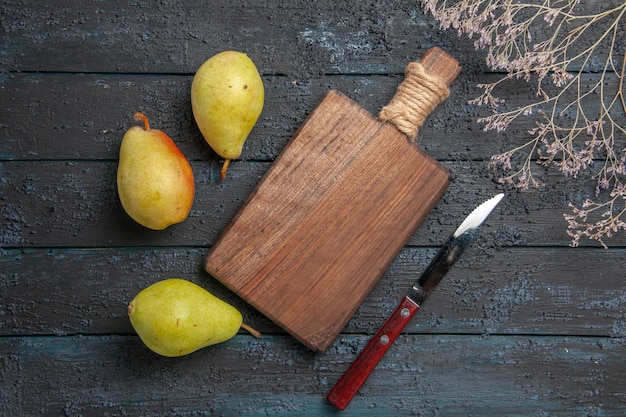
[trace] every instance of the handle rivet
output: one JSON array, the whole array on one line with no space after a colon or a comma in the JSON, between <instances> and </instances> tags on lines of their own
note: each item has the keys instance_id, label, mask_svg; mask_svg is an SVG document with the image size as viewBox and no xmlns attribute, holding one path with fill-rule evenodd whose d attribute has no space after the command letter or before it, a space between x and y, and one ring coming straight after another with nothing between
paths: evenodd
<instances>
[{"instance_id":1,"label":"handle rivet","mask_svg":"<svg viewBox=\"0 0 626 417\"><path fill-rule=\"evenodd\" d=\"M401 311L401 316L405 318L409 316L410 312L408 308L403 308Z\"/></svg>"},{"instance_id":2,"label":"handle rivet","mask_svg":"<svg viewBox=\"0 0 626 417\"><path fill-rule=\"evenodd\" d=\"M379 340L381 344L385 345L389 343L389 337L386 335L382 335Z\"/></svg>"}]
</instances>

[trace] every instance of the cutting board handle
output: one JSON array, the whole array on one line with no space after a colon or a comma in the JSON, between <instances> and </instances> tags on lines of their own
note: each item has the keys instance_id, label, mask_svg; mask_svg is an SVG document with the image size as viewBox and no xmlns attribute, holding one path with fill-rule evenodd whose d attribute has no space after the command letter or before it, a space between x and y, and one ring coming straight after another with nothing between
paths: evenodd
<instances>
[{"instance_id":1,"label":"cutting board handle","mask_svg":"<svg viewBox=\"0 0 626 417\"><path fill-rule=\"evenodd\" d=\"M415 141L419 130L427 117L436 107L449 96L449 87L460 72L461 68L457 60L437 46L426 51L421 60L408 64L405 70L405 77L402 83L398 86L396 94L389 103L381 111L379 115L380 120L388 121L395 125L398 129L409 137L411 141Z\"/></svg>"}]
</instances>

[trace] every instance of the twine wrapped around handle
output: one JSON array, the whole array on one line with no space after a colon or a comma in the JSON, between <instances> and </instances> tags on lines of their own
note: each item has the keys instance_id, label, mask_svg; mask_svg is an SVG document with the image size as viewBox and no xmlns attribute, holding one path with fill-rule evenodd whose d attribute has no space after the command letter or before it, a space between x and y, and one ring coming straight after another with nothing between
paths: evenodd
<instances>
[{"instance_id":1,"label":"twine wrapped around handle","mask_svg":"<svg viewBox=\"0 0 626 417\"><path fill-rule=\"evenodd\" d=\"M435 47L428 50L420 61L408 64L404 72L405 78L398 87L396 94L390 102L380 111L379 116L381 120L391 122L414 143L418 133L428 115L442 102L450 95L449 86L458 75L461 69L457 61L440 48Z\"/></svg>"}]
</instances>

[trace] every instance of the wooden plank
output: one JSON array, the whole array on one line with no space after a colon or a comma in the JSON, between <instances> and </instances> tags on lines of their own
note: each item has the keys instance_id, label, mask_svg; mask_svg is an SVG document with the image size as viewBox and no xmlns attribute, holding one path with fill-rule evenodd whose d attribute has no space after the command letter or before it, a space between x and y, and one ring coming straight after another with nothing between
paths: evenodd
<instances>
[{"instance_id":1,"label":"wooden plank","mask_svg":"<svg viewBox=\"0 0 626 417\"><path fill-rule=\"evenodd\" d=\"M626 277L617 272L626 259L622 249L608 250L601 249L584 251L564 248L527 248L495 249L490 236L482 235L466 252L426 301L415 318L409 332L447 334L445 333L590 335L623 337L626 333L624 312ZM403 250L383 279L384 284L376 287L362 307L353 318L354 331L371 332L378 330L374 322L380 325L390 315L404 293L434 256L434 252L416 248L408 248ZM359 327L362 323L368 323L367 327Z\"/></svg>"},{"instance_id":2,"label":"wooden plank","mask_svg":"<svg viewBox=\"0 0 626 417\"><path fill-rule=\"evenodd\" d=\"M622 269L625 260L623 250L548 248L496 248L489 233L479 237L431 295L406 331L413 334L548 334L626 338L626 301L624 294L626 283ZM206 250L202 247L164 248L137 247L113 249L60 248L56 249L4 249L0 264L0 335L134 334L126 314L127 304L140 290L161 279L179 277L193 281L238 308L253 326L264 333L285 333L248 304L205 273L200 272ZM393 310L409 286L414 282L436 253L436 248L404 248L345 327L343 334L373 334Z\"/></svg>"},{"instance_id":3,"label":"wooden plank","mask_svg":"<svg viewBox=\"0 0 626 417\"><path fill-rule=\"evenodd\" d=\"M113 160L118 158L119 145L124 132L135 123L132 119L134 112L141 111L150 117L152 125L168 133L189 160L208 161L219 159L206 144L194 122L190 104L191 75L109 74L17 74L0 75L0 133L0 160ZM392 97L402 77L399 73L392 76L367 75L319 76L304 81L285 76L263 76L266 91L264 111L243 148L242 160L274 161L308 115L331 88L347 95L372 114L376 114ZM477 73L475 68L464 68L447 99L428 117L418 142L431 156L440 161L487 161L492 155L522 144L531 137L525 132L534 126L536 118L522 118L505 133L483 132L476 119L489 113L489 109L468 105L467 101L479 94L476 83L496 81L498 75ZM532 96L532 87L520 82L507 88L506 107L515 108L529 103ZM616 77L608 77L605 88L609 91L616 91L618 81ZM585 82L598 82L598 74L586 74ZM615 118L626 124L626 115L615 114Z\"/></svg>"},{"instance_id":4,"label":"wooden plank","mask_svg":"<svg viewBox=\"0 0 626 417\"><path fill-rule=\"evenodd\" d=\"M320 416L337 414L323 397L366 341L366 336L347 336L323 355L315 355L288 338L271 336L258 340L241 335L223 344L211 347L181 358L158 357L143 346L136 336L69 337L0 337L0 415L66 415L98 416L106 415L179 416L206 415L295 415ZM617 416L626 414L626 387L623 339L549 337L403 336L391 349L343 415L350 416L441 415L452 416L519 416L558 415L582 416L595 415Z\"/></svg>"},{"instance_id":5,"label":"wooden plank","mask_svg":"<svg viewBox=\"0 0 626 417\"><path fill-rule=\"evenodd\" d=\"M405 0L392 7L382 7L372 0L356 3L323 0L312 6L292 3L276 7L271 4L251 4L246 1L210 2L196 1L180 4L139 5L117 0L102 4L69 0L44 11L36 1L29 0L24 2L4 1L1 20L5 23L1 61L2 67L11 71L95 72L102 73L193 73L205 59L222 50L233 49L248 52L264 73L308 76L322 72L371 73L402 73L404 65L388 58L391 50L406 62L418 56L415 50L432 47L433 24L422 17L420 6L414 2ZM460 43L453 34L445 47ZM470 41L462 41L471 49ZM446 38L444 33L437 40Z\"/></svg>"},{"instance_id":6,"label":"wooden plank","mask_svg":"<svg viewBox=\"0 0 626 417\"><path fill-rule=\"evenodd\" d=\"M115 186L116 161L27 161L0 163L3 174L0 191L5 203L0 206L0 244L4 247L25 247L180 246L210 246L232 218L269 167L268 163L234 161L229 169L229 181L219 181L219 161L192 161L196 182L196 197L188 219L161 232L151 231L136 224L124 212L119 203ZM494 240L500 246L568 246L572 240L566 233L566 223L562 215L571 211L567 202L581 203L585 197L594 197L595 185L591 182L567 179L556 173L549 173L548 178L549 187L543 190L510 193L490 218L485 230L495 233ZM445 164L455 177L441 200L428 215L423 224L409 240L410 245L429 246L440 245L470 211L487 197L495 194L501 190L490 178L490 173L484 162L460 161ZM612 247L625 246L626 236L619 234L607 243ZM582 246L598 247L597 242L581 241Z\"/></svg>"},{"instance_id":7,"label":"wooden plank","mask_svg":"<svg viewBox=\"0 0 626 417\"><path fill-rule=\"evenodd\" d=\"M117 196L115 177L117 163L67 162L39 162L25 163L17 162L2 166L7 178L0 186L7 203L2 206L2 246L32 246L37 240L43 246L73 246L78 247L111 246L153 246L208 245L207 236L215 236L220 232L232 215L224 214L227 210L233 213L253 187L260 175L258 170L247 171L249 175L243 182L223 183L219 182L219 167L217 163L193 164L197 191L191 219L173 226L162 233L151 231L137 224L126 215ZM236 167L230 177L237 178ZM198 233L194 238L193 228L199 228Z\"/></svg>"},{"instance_id":8,"label":"wooden plank","mask_svg":"<svg viewBox=\"0 0 626 417\"><path fill-rule=\"evenodd\" d=\"M416 49L441 46L445 49L455 48L463 62L470 62L482 70L486 69L482 60L475 60L474 39L459 38L454 31L437 31L437 23L430 15L425 16L419 3L409 0L396 1L391 5L381 5L371 0L356 3L324 0L305 6L295 3L275 7L270 4L232 0L215 2L189 1L183 6L177 3L150 5L131 4L120 0L110 1L106 4L67 0L54 8L42 9L36 0L20 1L3 1L2 17L4 33L0 63L4 69L12 71L192 73L211 55L225 49L247 50L267 73L306 76L321 73L401 73L404 67L401 61L414 58ZM541 25L536 25L532 39L541 39L543 35ZM602 3L617 6L619 0ZM404 59L388 59L391 54ZM593 2L586 7L595 7Z\"/></svg>"}]
</instances>

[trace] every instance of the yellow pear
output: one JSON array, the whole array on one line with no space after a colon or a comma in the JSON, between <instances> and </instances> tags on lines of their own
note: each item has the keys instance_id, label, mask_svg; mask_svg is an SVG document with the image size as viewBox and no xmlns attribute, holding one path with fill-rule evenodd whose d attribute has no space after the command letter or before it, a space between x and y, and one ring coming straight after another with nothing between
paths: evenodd
<instances>
[{"instance_id":1,"label":"yellow pear","mask_svg":"<svg viewBox=\"0 0 626 417\"><path fill-rule=\"evenodd\" d=\"M216 153L225 159L220 176L224 180L231 159L237 159L241 154L243 146L250 132L256 123L262 111L264 103L264 88L262 80L254 63L248 56L243 53L235 51L225 51L212 56L200 66L193 79L191 89L191 101L193 114L200 131L207 142Z\"/></svg>"},{"instance_id":2,"label":"yellow pear","mask_svg":"<svg viewBox=\"0 0 626 417\"><path fill-rule=\"evenodd\" d=\"M131 324L146 346L160 355L171 357L182 356L208 346L223 342L232 338L242 326L256 337L261 337L260 333L243 323L241 313L234 307L213 295L201 287L189 281L177 278L170 278L158 282L140 291L127 307Z\"/></svg>"},{"instance_id":3,"label":"yellow pear","mask_svg":"<svg viewBox=\"0 0 626 417\"><path fill-rule=\"evenodd\" d=\"M146 116L139 112L135 114L135 119L142 122L144 126L135 126L129 129L123 137L120 149L117 176L118 193L124 210L138 223L151 229L160 230L186 219L191 209L195 191L194 178L190 164L170 137L160 130L152 129Z\"/></svg>"}]
</instances>

